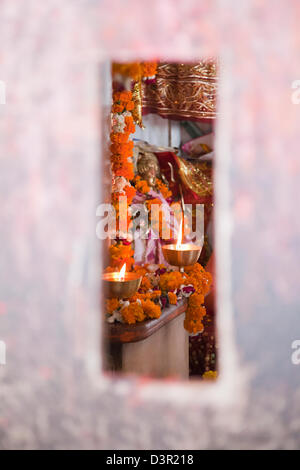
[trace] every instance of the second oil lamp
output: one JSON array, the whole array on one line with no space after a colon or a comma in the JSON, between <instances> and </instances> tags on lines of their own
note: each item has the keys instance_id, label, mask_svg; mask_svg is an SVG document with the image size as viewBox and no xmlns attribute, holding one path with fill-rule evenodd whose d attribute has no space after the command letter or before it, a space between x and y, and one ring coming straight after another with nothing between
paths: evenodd
<instances>
[{"instance_id":1,"label":"second oil lamp","mask_svg":"<svg viewBox=\"0 0 300 470\"><path fill-rule=\"evenodd\" d=\"M185 266L189 266L195 264L198 260L200 256L202 250L202 246L189 243L182 243L182 219L180 225L177 243L163 246L162 249L164 257L169 264L173 266L177 266L182 268Z\"/></svg>"}]
</instances>

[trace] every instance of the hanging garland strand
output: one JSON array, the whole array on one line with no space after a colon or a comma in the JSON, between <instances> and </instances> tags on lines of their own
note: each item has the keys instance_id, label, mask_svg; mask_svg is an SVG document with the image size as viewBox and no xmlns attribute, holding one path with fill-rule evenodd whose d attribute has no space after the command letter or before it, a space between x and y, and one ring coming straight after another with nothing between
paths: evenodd
<instances>
[{"instance_id":1,"label":"hanging garland strand","mask_svg":"<svg viewBox=\"0 0 300 470\"><path fill-rule=\"evenodd\" d=\"M137 62L133 63L112 63L112 72L113 76L119 75L126 79L127 78L133 80L133 93L132 98L134 103L134 107L132 111L134 122L138 125L143 129L144 128L142 120L142 80L149 79L154 79L157 72L157 62Z\"/></svg>"},{"instance_id":2,"label":"hanging garland strand","mask_svg":"<svg viewBox=\"0 0 300 470\"><path fill-rule=\"evenodd\" d=\"M112 74L114 75L118 74L124 77L128 77L135 81L138 81L144 78L151 78L156 76L157 70L157 62L136 62L132 63L112 63Z\"/></svg>"},{"instance_id":3,"label":"hanging garland strand","mask_svg":"<svg viewBox=\"0 0 300 470\"><path fill-rule=\"evenodd\" d=\"M123 264L126 263L126 269L130 270L134 262L133 256L134 252L132 248L128 233L128 228L131 220L129 207L136 193L135 188L129 183L134 177L134 168L132 160L133 152L133 141L129 139L130 134L135 133L135 127L131 111L133 110L134 106L132 99L132 93L128 91L113 93L112 118L111 147L112 193L111 201L116 211L117 231L117 237L114 244L110 246L110 267L120 269ZM121 233L119 225L119 214L123 208L127 216L127 229L125 233ZM121 196L127 196L126 207L120 205L125 203L120 201ZM123 197L122 201L126 198Z\"/></svg>"},{"instance_id":4,"label":"hanging garland strand","mask_svg":"<svg viewBox=\"0 0 300 470\"><path fill-rule=\"evenodd\" d=\"M110 265L108 271L119 270L125 262L126 269L138 272L143 277L139 291L131 299L108 299L106 305L108 322L120 321L131 324L148 319L160 317L162 309L170 305L176 305L182 298L188 298L188 303L184 323L184 328L192 334L197 334L203 330L202 320L206 313L204 305L204 297L209 292L212 279L211 275L199 264L188 267L182 273L173 269L167 270L166 266L158 266L153 271L154 265L144 266L134 266L134 251L132 247L132 236L128 231L131 220L130 206L137 192L147 194L150 189L147 183L138 176L134 177L133 152L133 143L129 135L135 132L133 113L135 105L131 91L122 91L113 94L111 144L112 194L111 199L117 216L116 239L109 249L110 255ZM113 64L113 72L128 76L136 80L141 80L141 76L150 76L156 72L156 64L150 63L139 63L137 64ZM119 223L119 214L124 209L127 213L127 227L126 232L122 232ZM173 193L158 179L156 185L165 198L171 197ZM122 196L126 196L126 207L122 207ZM145 202L149 209L155 199ZM158 233L160 231L160 224L157 220Z\"/></svg>"}]
</instances>

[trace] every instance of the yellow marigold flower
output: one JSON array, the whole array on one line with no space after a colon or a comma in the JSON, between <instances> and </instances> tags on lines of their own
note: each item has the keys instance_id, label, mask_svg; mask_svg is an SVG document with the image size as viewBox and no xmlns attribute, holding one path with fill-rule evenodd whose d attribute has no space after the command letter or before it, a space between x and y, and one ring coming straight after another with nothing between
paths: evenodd
<instances>
[{"instance_id":1,"label":"yellow marigold flower","mask_svg":"<svg viewBox=\"0 0 300 470\"><path fill-rule=\"evenodd\" d=\"M208 380L216 380L218 375L217 371L208 370L210 371L206 371L202 376L203 379Z\"/></svg>"}]
</instances>

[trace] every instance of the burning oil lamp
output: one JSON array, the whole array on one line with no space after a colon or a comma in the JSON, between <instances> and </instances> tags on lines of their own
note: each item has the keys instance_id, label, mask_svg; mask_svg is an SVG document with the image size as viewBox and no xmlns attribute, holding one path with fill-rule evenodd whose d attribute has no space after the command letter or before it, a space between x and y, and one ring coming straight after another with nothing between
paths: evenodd
<instances>
[{"instance_id":1,"label":"burning oil lamp","mask_svg":"<svg viewBox=\"0 0 300 470\"><path fill-rule=\"evenodd\" d=\"M180 226L177 243L163 246L162 249L164 257L169 264L173 266L177 266L182 268L185 266L189 266L194 264L198 261L202 248L202 246L191 244L193 243L182 243L182 218L181 221Z\"/></svg>"},{"instance_id":2,"label":"burning oil lamp","mask_svg":"<svg viewBox=\"0 0 300 470\"><path fill-rule=\"evenodd\" d=\"M139 288L141 283L142 278L139 274L132 272L126 272L126 262L124 264L119 272L103 273L102 278L104 285L104 289L107 297L112 298L128 298L134 295Z\"/></svg>"}]
</instances>

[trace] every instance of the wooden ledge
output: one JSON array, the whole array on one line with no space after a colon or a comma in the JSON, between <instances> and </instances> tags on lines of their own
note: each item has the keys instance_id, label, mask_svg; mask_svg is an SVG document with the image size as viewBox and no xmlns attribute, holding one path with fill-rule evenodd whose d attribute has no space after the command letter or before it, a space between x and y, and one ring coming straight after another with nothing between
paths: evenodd
<instances>
[{"instance_id":1,"label":"wooden ledge","mask_svg":"<svg viewBox=\"0 0 300 470\"><path fill-rule=\"evenodd\" d=\"M112 324L106 323L106 336L108 341L112 343L126 343L137 342L146 339L175 318L185 312L187 304L185 300L181 300L177 305L171 306L163 310L159 319L146 320L132 325L120 323L114 323Z\"/></svg>"}]
</instances>

